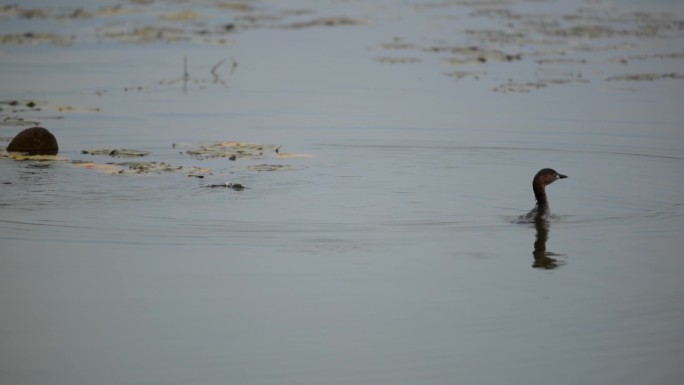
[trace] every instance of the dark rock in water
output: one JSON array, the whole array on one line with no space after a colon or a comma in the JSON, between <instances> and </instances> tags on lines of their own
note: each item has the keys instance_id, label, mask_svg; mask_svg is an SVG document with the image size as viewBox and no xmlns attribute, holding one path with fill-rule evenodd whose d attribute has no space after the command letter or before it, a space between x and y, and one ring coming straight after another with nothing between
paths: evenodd
<instances>
[{"instance_id":1,"label":"dark rock in water","mask_svg":"<svg viewBox=\"0 0 684 385\"><path fill-rule=\"evenodd\" d=\"M57 155L58 151L58 145L55 136L46 129L41 127L32 127L22 131L14 137L7 147L7 152L17 152L24 153L28 155Z\"/></svg>"}]
</instances>

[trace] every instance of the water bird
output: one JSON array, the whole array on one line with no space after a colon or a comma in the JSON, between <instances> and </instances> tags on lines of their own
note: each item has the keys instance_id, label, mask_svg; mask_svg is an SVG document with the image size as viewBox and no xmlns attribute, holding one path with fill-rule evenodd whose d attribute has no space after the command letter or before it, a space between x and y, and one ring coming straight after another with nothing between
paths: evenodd
<instances>
[{"instance_id":1,"label":"water bird","mask_svg":"<svg viewBox=\"0 0 684 385\"><path fill-rule=\"evenodd\" d=\"M526 223L542 221L546 221L550 216L550 210L548 200L545 189L545 187L559 179L567 178L567 176L559 173L550 168L542 168L534 177L532 183L534 193L536 201L535 207L527 214L518 218L518 222Z\"/></svg>"}]
</instances>

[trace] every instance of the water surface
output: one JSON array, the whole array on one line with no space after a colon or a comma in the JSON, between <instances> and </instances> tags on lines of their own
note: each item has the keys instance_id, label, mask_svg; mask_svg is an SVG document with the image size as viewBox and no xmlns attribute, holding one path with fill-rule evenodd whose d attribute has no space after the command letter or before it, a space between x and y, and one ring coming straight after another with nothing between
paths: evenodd
<instances>
[{"instance_id":1,"label":"water surface","mask_svg":"<svg viewBox=\"0 0 684 385\"><path fill-rule=\"evenodd\" d=\"M500 19L473 15L479 8L375 1L281 3L264 1L246 15L282 15L274 23L286 24L342 15L363 24L281 29L264 22L226 35L227 44L205 44L199 41L129 43L97 36L103 20L5 19L1 32L68 31L78 36L72 45L0 45L0 86L4 99L35 99L46 104L98 108L99 112L26 111L57 136L63 157L102 163L121 160L81 154L79 150L98 147L133 148L152 152L145 160L211 168L213 173L201 180L179 173L120 176L75 167L70 162L0 161L0 379L3 384L493 384L673 384L684 375L680 363L684 357L682 236L684 232L684 125L682 80L612 81L607 77L633 73L665 74L680 71L683 58L637 58L684 50L681 30L667 30L668 37L565 38L563 45L623 46L605 51L573 51L565 54L588 62L541 65L531 56L515 62L470 63L455 69L480 73L477 77L453 78L448 55L423 51L427 46L483 44L463 30L505 28ZM257 160L197 159L181 153L185 145L226 140L282 145L282 150L312 157ZM180 23L188 32L238 20L241 14L215 12L212 2L162 3L137 14L118 16L117 27L159 22L156 14L194 10L212 15L204 26ZM570 176L547 187L555 218L546 229L511 222L534 206L530 178L545 166ZM516 3L499 7L516 12L574 13L580 2ZM495 92L497 85L579 77L586 79L522 92ZM294 166L292 171L255 172L246 167L264 162ZM537 50L533 43L484 44L512 52ZM644 7L631 1L599 4L626 12ZM223 181L246 185L245 191L205 187ZM391 42L411 43L415 47L396 53L382 45ZM683 18L676 1L658 3L675 17ZM13 137L21 127L0 125L0 136ZM183 87L183 61L187 56L190 81ZM378 57L421 59L390 64ZM217 83L210 69L224 59Z\"/></svg>"}]
</instances>

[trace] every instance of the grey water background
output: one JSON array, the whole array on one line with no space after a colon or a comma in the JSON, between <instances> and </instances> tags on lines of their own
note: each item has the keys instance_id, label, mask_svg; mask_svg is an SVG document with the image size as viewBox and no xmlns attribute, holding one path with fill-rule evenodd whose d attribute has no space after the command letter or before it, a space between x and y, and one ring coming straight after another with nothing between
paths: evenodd
<instances>
[{"instance_id":1,"label":"grey water background","mask_svg":"<svg viewBox=\"0 0 684 385\"><path fill-rule=\"evenodd\" d=\"M61 155L74 159L109 161L80 154L80 149L98 147L133 148L152 152L151 160L212 168L214 174L201 181L177 174L120 177L77 168L63 162L0 161L0 384L677 384L684 375L684 259L682 251L684 230L684 88L681 80L613 83L596 76L612 70L601 60L581 68L589 84L566 84L518 94L493 93L492 88L529 69L530 63L486 63L487 77L455 80L444 75L445 65L431 55L416 63L391 65L375 61L378 45L404 35L426 40L456 38L462 25L477 23L459 8L417 12L412 2L292 2L325 14L371 19L365 25L291 30L256 29L239 32L230 45L101 43L95 40L70 46L0 46L1 98L36 99L56 104L96 107L101 111L42 121L58 137ZM313 155L307 158L269 160L297 167L295 171L249 172L243 163L219 159L196 160L180 154L171 144L227 140L279 144L285 151ZM530 178L544 166L570 176L547 188L555 219L548 229L545 261L536 260L533 254L539 231L533 226L511 222L534 206ZM239 64L232 75L222 66L226 84L159 85L160 80L180 78L184 56L191 76L206 76L218 61L231 57ZM3 20L2 32L25 28L90 32L86 23ZM682 69L682 59L633 62L624 72L676 72ZM683 17L679 3L624 1L619 6L662 10ZM641 52L683 51L682 37L640 48ZM580 2L521 3L550 11L584 4ZM228 181L249 186L243 191L205 188L206 183ZM13 136L20 128L1 126L0 135ZM266 9L282 3L255 2Z\"/></svg>"}]
</instances>

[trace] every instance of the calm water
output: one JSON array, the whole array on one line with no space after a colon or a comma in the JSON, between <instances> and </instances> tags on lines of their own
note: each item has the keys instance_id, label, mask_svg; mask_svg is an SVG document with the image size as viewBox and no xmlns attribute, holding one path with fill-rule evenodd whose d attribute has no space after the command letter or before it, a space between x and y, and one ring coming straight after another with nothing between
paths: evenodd
<instances>
[{"instance_id":1,"label":"calm water","mask_svg":"<svg viewBox=\"0 0 684 385\"><path fill-rule=\"evenodd\" d=\"M17 384L677 384L684 375L684 260L682 253L684 230L684 87L681 79L613 82L605 78L628 73L678 73L684 58L635 57L684 51L682 30L669 31L667 40L618 36L597 41L568 36L571 45L644 43L637 47L565 54L588 62L542 67L533 59L465 65L464 70L479 72L478 78L453 79L447 55L435 55L420 48L441 42L487 45L465 35L464 29L501 27L500 20L477 18L469 7L373 1L280 3L263 1L248 16L289 15L278 24L338 15L364 21L360 25L301 28L252 27L227 35L228 44L172 43L130 43L96 38L103 20L26 20L7 17L0 25L0 32L67 31L80 37L71 45L0 45L0 87L3 99L33 99L54 105L100 108L100 112L37 112L23 117L37 118L58 137L62 156L105 163L115 159L80 154L81 148L133 148L152 152L145 160L211 168L214 174L200 180L176 173L124 177L78 168L67 162L0 161L0 383ZM283 145L282 150L312 157L257 160L192 159L171 146L226 140ZM534 206L530 178L545 166L570 176L547 189L555 219L547 230L511 222ZM495 86L569 74L590 80L550 86L524 93L494 93ZM154 12L210 11L212 2L155 4ZM543 3L543 13L576 12L579 2ZM246 166L264 163L292 165L295 171L255 172ZM653 12L664 10L684 19L680 5L660 1ZM158 20L148 7L144 13L121 16L123 21ZM207 183L243 183L247 190L208 189ZM399 41L417 45L405 52L382 48L382 44ZM538 5L521 2L500 7L528 13ZM626 12L644 7L629 1L608 4ZM385 56L420 59L392 64L376 59ZM0 125L0 136L11 137L22 128ZM218 72L223 82L215 82L209 70L224 58ZM184 56L192 82L182 87ZM518 42L521 51L537 49ZM629 56L628 65L613 61ZM239 63L231 73L228 61Z\"/></svg>"}]
</instances>

